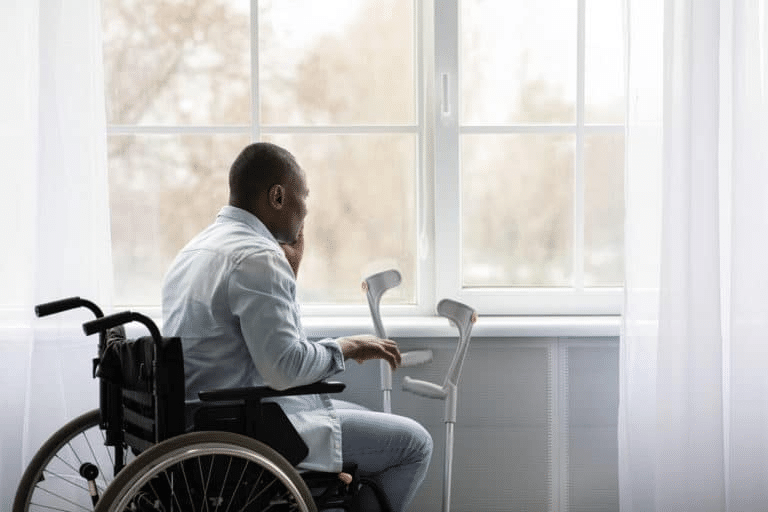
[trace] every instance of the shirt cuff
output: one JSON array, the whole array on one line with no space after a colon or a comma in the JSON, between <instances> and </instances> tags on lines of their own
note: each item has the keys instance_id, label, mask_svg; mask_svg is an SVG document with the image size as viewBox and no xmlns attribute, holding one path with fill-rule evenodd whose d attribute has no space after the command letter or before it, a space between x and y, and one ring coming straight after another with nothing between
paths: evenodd
<instances>
[{"instance_id":1,"label":"shirt cuff","mask_svg":"<svg viewBox=\"0 0 768 512\"><path fill-rule=\"evenodd\" d=\"M331 356L331 366L329 370L329 376L339 373L345 370L345 366L344 357L340 346L336 340L331 338L327 338L317 342L329 349Z\"/></svg>"}]
</instances>

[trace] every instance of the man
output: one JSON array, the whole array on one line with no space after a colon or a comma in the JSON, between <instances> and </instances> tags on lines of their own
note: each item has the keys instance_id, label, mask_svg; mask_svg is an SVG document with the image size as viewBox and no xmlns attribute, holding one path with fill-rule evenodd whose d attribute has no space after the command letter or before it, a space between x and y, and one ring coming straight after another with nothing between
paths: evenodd
<instances>
[{"instance_id":1,"label":"man","mask_svg":"<svg viewBox=\"0 0 768 512\"><path fill-rule=\"evenodd\" d=\"M184 353L187 402L196 402L199 390L264 385L281 389L317 382L344 370L346 358L360 362L384 358L394 370L401 361L396 342L363 335L308 342L301 326L295 281L304 251L303 225L307 213L306 200L309 193L304 172L289 151L267 142L247 145L231 166L229 177L230 199L213 224L190 241L173 262L165 278L162 292L164 335L181 337ZM299 467L323 471L341 472L342 461L356 463L360 472L378 482L396 512L406 509L424 478L432 453L432 438L422 426L408 418L376 412L331 400L326 394L275 398L309 448L309 454Z\"/></svg>"}]
</instances>

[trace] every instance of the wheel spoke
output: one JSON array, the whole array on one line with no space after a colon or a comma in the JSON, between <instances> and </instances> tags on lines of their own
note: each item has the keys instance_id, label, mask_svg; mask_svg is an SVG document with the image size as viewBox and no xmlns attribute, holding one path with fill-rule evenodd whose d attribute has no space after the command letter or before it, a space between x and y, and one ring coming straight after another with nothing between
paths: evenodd
<instances>
[{"instance_id":1,"label":"wheel spoke","mask_svg":"<svg viewBox=\"0 0 768 512\"><path fill-rule=\"evenodd\" d=\"M227 467L224 476L222 480L222 484L221 488L219 492L219 496L223 496L225 487L231 467L233 458L230 456L228 459ZM222 500L217 502L215 512L218 512L218 510Z\"/></svg>"},{"instance_id":2,"label":"wheel spoke","mask_svg":"<svg viewBox=\"0 0 768 512\"><path fill-rule=\"evenodd\" d=\"M98 457L97 456L90 439L88 437L85 432L81 435L85 440L91 454L93 458L93 462L99 470L99 472L102 477L107 474L104 470L102 466L103 460ZM109 447L105 446L107 454L111 453L110 452Z\"/></svg>"},{"instance_id":3,"label":"wheel spoke","mask_svg":"<svg viewBox=\"0 0 768 512\"><path fill-rule=\"evenodd\" d=\"M213 466L213 454L211 457L211 462L209 466L208 476L207 477L203 475L202 461L203 457L200 457L197 459L199 472L200 474L200 479L202 487L202 501L201 510L208 510L208 505L207 501L208 495L208 488L210 480L211 473L211 469Z\"/></svg>"},{"instance_id":4,"label":"wheel spoke","mask_svg":"<svg viewBox=\"0 0 768 512\"><path fill-rule=\"evenodd\" d=\"M252 500L253 492L257 490L260 483L264 474L264 469L263 467L258 477L252 485L250 491L246 500L246 504L241 508L239 512L242 512L243 509L248 506Z\"/></svg>"},{"instance_id":5,"label":"wheel spoke","mask_svg":"<svg viewBox=\"0 0 768 512\"><path fill-rule=\"evenodd\" d=\"M247 463L243 468L235 488L239 488L246 470L247 468ZM229 510L231 506L235 496L233 492L230 497L230 499L226 509L225 508L225 512L229 512Z\"/></svg>"},{"instance_id":6,"label":"wheel spoke","mask_svg":"<svg viewBox=\"0 0 768 512\"><path fill-rule=\"evenodd\" d=\"M78 468L76 468L67 461L59 456L57 453L54 458L58 459L59 460L65 465L72 470L72 472L76 475L80 474L79 473Z\"/></svg>"},{"instance_id":7,"label":"wheel spoke","mask_svg":"<svg viewBox=\"0 0 768 512\"><path fill-rule=\"evenodd\" d=\"M29 503L30 507L42 508L44 509L57 511L64 512L69 512L69 509L65 509L36 503L32 502Z\"/></svg>"},{"instance_id":8,"label":"wheel spoke","mask_svg":"<svg viewBox=\"0 0 768 512\"><path fill-rule=\"evenodd\" d=\"M75 480L75 478L79 479L82 478L78 475L75 477L74 475L64 476L44 469L44 473L46 476L46 480L49 478L53 479L57 479L87 492L90 490L86 486L82 485ZM47 490L43 487L39 485L37 487L43 490Z\"/></svg>"},{"instance_id":9,"label":"wheel spoke","mask_svg":"<svg viewBox=\"0 0 768 512\"><path fill-rule=\"evenodd\" d=\"M74 437L69 441L68 440L67 445L74 456L77 460L78 465L82 465L82 461L79 456L76 450L72 447L71 442Z\"/></svg>"},{"instance_id":10,"label":"wheel spoke","mask_svg":"<svg viewBox=\"0 0 768 512\"><path fill-rule=\"evenodd\" d=\"M79 504L49 490L44 488L40 488L40 490L63 501L71 504L80 509L88 511L91 510Z\"/></svg>"},{"instance_id":11,"label":"wheel spoke","mask_svg":"<svg viewBox=\"0 0 768 512\"><path fill-rule=\"evenodd\" d=\"M261 489L257 495L252 497L250 496L257 487L258 486L254 486L250 493L247 501L245 505L241 508L239 512L245 511L247 507L257 499L276 482L279 481L277 477L274 477L270 483L263 487ZM261 475L259 479L261 479Z\"/></svg>"},{"instance_id":12,"label":"wheel spoke","mask_svg":"<svg viewBox=\"0 0 768 512\"><path fill-rule=\"evenodd\" d=\"M183 510L178 500L178 498L175 492L174 481L174 475L170 474L167 470L163 472L167 483L169 487L169 491L173 500L178 508L178 510Z\"/></svg>"},{"instance_id":13,"label":"wheel spoke","mask_svg":"<svg viewBox=\"0 0 768 512\"><path fill-rule=\"evenodd\" d=\"M156 501L162 503L162 500L159 494L156 490L151 480L149 483L148 481L148 485L151 490L153 495L154 495Z\"/></svg>"},{"instance_id":14,"label":"wheel spoke","mask_svg":"<svg viewBox=\"0 0 768 512\"><path fill-rule=\"evenodd\" d=\"M183 463L180 463L179 466L184 479L184 482L189 500L189 504L193 507L191 511L196 512L193 503L194 501L191 493L191 489L187 477L185 468Z\"/></svg>"}]
</instances>

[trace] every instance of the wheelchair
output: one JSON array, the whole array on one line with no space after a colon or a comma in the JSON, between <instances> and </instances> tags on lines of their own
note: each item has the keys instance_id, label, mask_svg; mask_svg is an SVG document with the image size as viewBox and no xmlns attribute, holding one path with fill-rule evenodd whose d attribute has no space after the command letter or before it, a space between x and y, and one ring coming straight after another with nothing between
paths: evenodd
<instances>
[{"instance_id":1,"label":"wheelchair","mask_svg":"<svg viewBox=\"0 0 768 512\"><path fill-rule=\"evenodd\" d=\"M163 338L154 322L144 315L129 311L106 316L91 302L74 297L36 307L38 317L80 307L89 308L97 318L82 325L87 335L99 333L99 355L94 360L94 376L100 378L99 407L62 426L37 452L21 478L12 512L40 510L151 511L290 511L313 512L328 510L387 512L391 510L385 496L373 483L360 476L353 465L344 465L345 480L336 473L298 470L296 466L308 455L308 449L279 406L266 400L278 396L342 392L346 385L338 382L321 382L284 390L256 387L199 392L201 405L194 411L191 430L186 419L184 368L180 338ZM136 321L146 327L150 335L127 340L123 324Z\"/></svg>"}]
</instances>

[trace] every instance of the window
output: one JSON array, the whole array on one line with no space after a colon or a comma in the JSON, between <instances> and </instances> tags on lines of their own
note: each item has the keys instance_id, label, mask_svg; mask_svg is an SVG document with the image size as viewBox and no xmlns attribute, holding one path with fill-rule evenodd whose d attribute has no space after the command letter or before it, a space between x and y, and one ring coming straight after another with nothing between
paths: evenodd
<instances>
[{"instance_id":1,"label":"window","mask_svg":"<svg viewBox=\"0 0 768 512\"><path fill-rule=\"evenodd\" d=\"M439 263L440 274L451 278L437 280L441 295L458 295L487 313L617 313L623 274L623 85L621 3L611 0L550 0L534 2L509 2L502 0L448 0L436 19L436 66L442 106L437 114L437 203L437 248L444 256Z\"/></svg>"},{"instance_id":2,"label":"window","mask_svg":"<svg viewBox=\"0 0 768 512\"><path fill-rule=\"evenodd\" d=\"M268 140L289 148L307 171L311 193L306 231L307 246L299 283L302 301L315 311L365 311L359 284L362 276L391 267L401 269L405 283L384 298L399 312L430 313L437 298L462 297L485 313L618 313L618 288L622 282L623 77L620 3L613 0L549 0L545 2L511 2L503 0L242 0L172 1L102 0L107 101L113 248L117 304L147 306L158 305L161 278L177 251L210 222L227 199L227 173L234 156L252 140Z\"/></svg>"}]
</instances>

